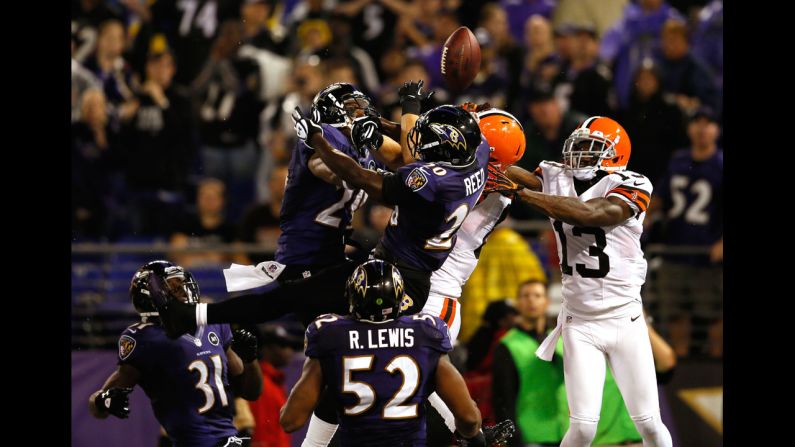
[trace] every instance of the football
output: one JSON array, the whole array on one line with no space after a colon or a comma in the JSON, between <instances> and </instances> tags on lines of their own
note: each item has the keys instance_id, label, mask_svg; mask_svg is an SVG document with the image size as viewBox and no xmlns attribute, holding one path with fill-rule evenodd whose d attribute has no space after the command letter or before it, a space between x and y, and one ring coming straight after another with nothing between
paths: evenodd
<instances>
[{"instance_id":1,"label":"football","mask_svg":"<svg viewBox=\"0 0 795 447\"><path fill-rule=\"evenodd\" d=\"M442 49L441 66L441 73L451 90L457 92L461 92L471 84L479 71L481 59L481 50L476 38L472 32L468 27L462 26L452 33L447 39Z\"/></svg>"}]
</instances>

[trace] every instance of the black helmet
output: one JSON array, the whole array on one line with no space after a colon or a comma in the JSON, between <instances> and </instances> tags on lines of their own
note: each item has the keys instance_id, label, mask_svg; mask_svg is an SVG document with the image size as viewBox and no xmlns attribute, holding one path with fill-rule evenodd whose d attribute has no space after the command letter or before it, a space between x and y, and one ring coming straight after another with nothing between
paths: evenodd
<instances>
[{"instance_id":1,"label":"black helmet","mask_svg":"<svg viewBox=\"0 0 795 447\"><path fill-rule=\"evenodd\" d=\"M349 303L349 311L357 319L378 322L398 318L404 295L404 286L402 276L396 267L386 261L375 259L366 262L357 267L347 281L345 293Z\"/></svg>"},{"instance_id":2,"label":"black helmet","mask_svg":"<svg viewBox=\"0 0 795 447\"><path fill-rule=\"evenodd\" d=\"M163 294L153 293L150 287L150 275L157 275L166 288L168 297L184 296L188 303L199 303L200 294L198 285L192 274L182 267L165 260L155 260L147 263L138 269L132 279L130 287L130 296L136 311L145 316L152 316L157 315L158 309L167 303L162 301ZM181 284L171 280L176 279L182 279Z\"/></svg>"},{"instance_id":3,"label":"black helmet","mask_svg":"<svg viewBox=\"0 0 795 447\"><path fill-rule=\"evenodd\" d=\"M316 94L313 100L311 108L312 116L317 120L335 127L343 127L351 124L344 107L344 96L355 93L361 93L352 84L346 83L335 83L326 87Z\"/></svg>"},{"instance_id":4,"label":"black helmet","mask_svg":"<svg viewBox=\"0 0 795 447\"><path fill-rule=\"evenodd\" d=\"M408 134L408 144L415 158L428 162L437 162L441 164L448 164L455 167L462 167L470 165L475 159L476 151L481 142L481 133L477 118L471 113L459 107L451 105L441 105L422 114Z\"/></svg>"}]
</instances>

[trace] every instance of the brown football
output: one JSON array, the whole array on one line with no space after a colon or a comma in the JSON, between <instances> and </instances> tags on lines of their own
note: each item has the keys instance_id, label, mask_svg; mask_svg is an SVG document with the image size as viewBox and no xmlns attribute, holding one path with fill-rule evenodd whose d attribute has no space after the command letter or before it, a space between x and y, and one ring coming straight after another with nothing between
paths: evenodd
<instances>
[{"instance_id":1,"label":"brown football","mask_svg":"<svg viewBox=\"0 0 795 447\"><path fill-rule=\"evenodd\" d=\"M476 76L479 70L481 61L481 50L476 38L472 32L468 27L462 26L452 33L447 39L442 49L441 66L441 72L451 90L457 92L461 92L470 85Z\"/></svg>"}]
</instances>

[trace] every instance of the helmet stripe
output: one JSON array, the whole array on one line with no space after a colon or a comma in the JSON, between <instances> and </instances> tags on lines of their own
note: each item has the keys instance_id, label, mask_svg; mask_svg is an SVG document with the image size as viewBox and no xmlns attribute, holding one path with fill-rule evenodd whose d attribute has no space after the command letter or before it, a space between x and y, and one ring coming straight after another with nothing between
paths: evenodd
<instances>
[{"instance_id":1,"label":"helmet stripe","mask_svg":"<svg viewBox=\"0 0 795 447\"><path fill-rule=\"evenodd\" d=\"M589 118L579 127L581 128L590 129L590 125L597 119L602 117L600 116L594 116Z\"/></svg>"}]
</instances>

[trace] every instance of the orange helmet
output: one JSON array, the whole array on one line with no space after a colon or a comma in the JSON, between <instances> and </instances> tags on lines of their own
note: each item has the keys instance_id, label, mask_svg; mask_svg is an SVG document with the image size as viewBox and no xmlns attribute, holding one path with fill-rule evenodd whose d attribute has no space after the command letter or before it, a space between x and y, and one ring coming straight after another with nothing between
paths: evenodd
<instances>
[{"instance_id":1,"label":"orange helmet","mask_svg":"<svg viewBox=\"0 0 795 447\"><path fill-rule=\"evenodd\" d=\"M480 131L493 149L490 155L490 162L495 164L503 171L520 159L524 154L526 143L524 132L522 125L512 114L500 109L493 108L488 110L478 112Z\"/></svg>"},{"instance_id":2,"label":"orange helmet","mask_svg":"<svg viewBox=\"0 0 795 447\"><path fill-rule=\"evenodd\" d=\"M630 157L631 143L627 133L619 123L610 118L598 116L589 118L573 131L564 143L563 152L563 159L566 166L574 171L575 177L584 180L593 178L597 170L603 170L609 172L621 171L626 169Z\"/></svg>"}]
</instances>

